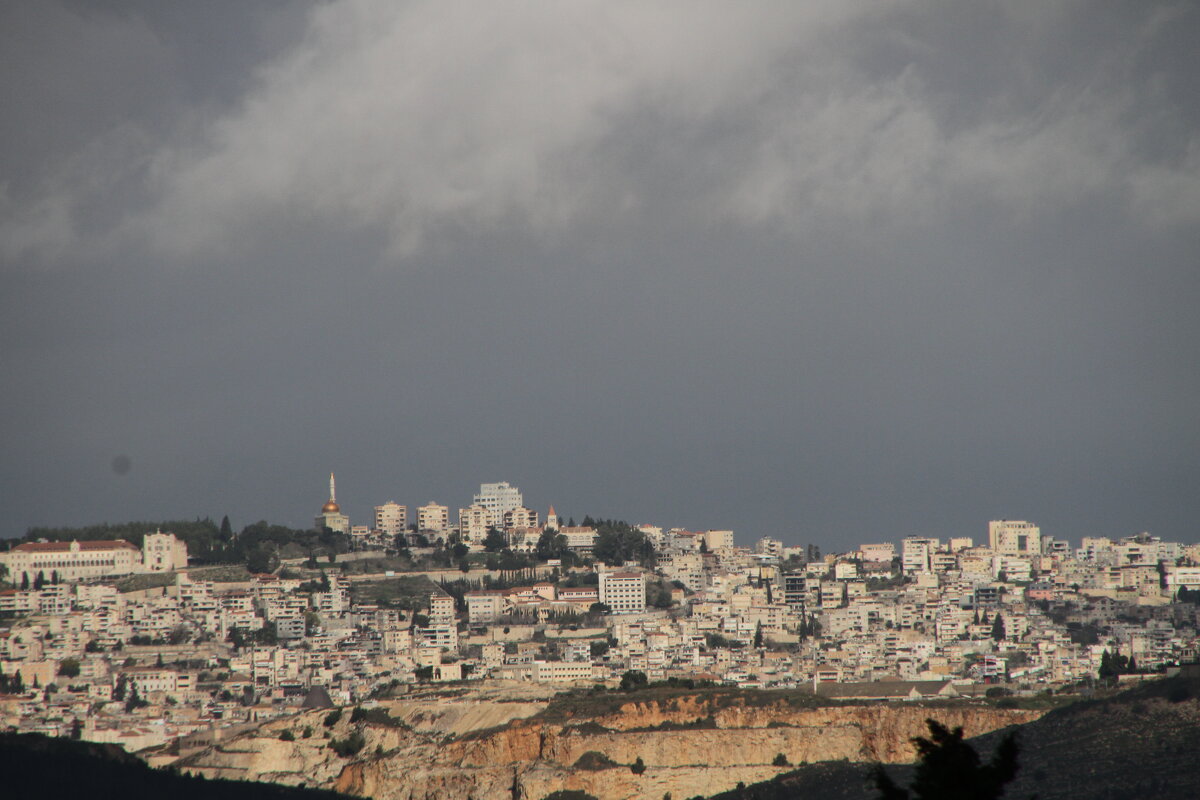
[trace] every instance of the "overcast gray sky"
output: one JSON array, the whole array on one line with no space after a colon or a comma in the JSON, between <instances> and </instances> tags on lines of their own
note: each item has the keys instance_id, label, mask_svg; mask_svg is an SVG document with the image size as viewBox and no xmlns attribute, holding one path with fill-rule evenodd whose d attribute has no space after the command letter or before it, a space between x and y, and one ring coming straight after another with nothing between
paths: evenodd
<instances>
[{"instance_id":1,"label":"overcast gray sky","mask_svg":"<svg viewBox=\"0 0 1200 800\"><path fill-rule=\"evenodd\" d=\"M229 514L237 528L261 518L305 527L323 502L328 471L338 472L341 505L359 523L381 502L466 504L481 481L511 480L534 507L691 528L732 528L746 544L765 534L835 549L911 535L984 535L989 518L1031 519L1058 538L1148 532L1186 542L1200 539L1200 15L1196 2L933 1L400 3L393 0L186 3L38 0L0 7L0 488L6 537L35 526Z\"/></svg>"}]
</instances>

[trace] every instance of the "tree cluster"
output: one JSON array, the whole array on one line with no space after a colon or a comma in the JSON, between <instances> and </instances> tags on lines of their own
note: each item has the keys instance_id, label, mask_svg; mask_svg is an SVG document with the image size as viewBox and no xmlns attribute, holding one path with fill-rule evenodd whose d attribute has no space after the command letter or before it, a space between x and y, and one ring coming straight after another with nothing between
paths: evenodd
<instances>
[{"instance_id":1,"label":"tree cluster","mask_svg":"<svg viewBox=\"0 0 1200 800\"><path fill-rule=\"evenodd\" d=\"M593 520L589 517L584 520L585 527L590 521L598 531L593 546L593 556L598 560L612 566L622 566L628 563L637 563L647 567L653 567L655 559L653 543L641 532L624 522L615 520Z\"/></svg>"},{"instance_id":2,"label":"tree cluster","mask_svg":"<svg viewBox=\"0 0 1200 800\"><path fill-rule=\"evenodd\" d=\"M1138 674L1140 670L1134 657L1121 654L1112 654L1107 649L1102 652L1101 662L1098 672L1099 680L1111 685L1116 684L1119 675Z\"/></svg>"}]
</instances>

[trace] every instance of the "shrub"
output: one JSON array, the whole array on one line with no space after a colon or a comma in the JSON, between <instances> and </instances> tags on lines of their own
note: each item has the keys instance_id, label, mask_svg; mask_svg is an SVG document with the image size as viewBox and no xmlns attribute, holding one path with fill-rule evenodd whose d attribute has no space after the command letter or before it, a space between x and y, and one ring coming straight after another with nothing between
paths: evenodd
<instances>
[{"instance_id":1,"label":"shrub","mask_svg":"<svg viewBox=\"0 0 1200 800\"><path fill-rule=\"evenodd\" d=\"M343 757L349 757L355 755L362 750L366 743L365 737L360 732L356 731L343 740L334 739L330 741L329 746L334 752Z\"/></svg>"},{"instance_id":2,"label":"shrub","mask_svg":"<svg viewBox=\"0 0 1200 800\"><path fill-rule=\"evenodd\" d=\"M302 732L302 737L308 739L306 738L311 738L314 732L313 726L306 726Z\"/></svg>"},{"instance_id":3,"label":"shrub","mask_svg":"<svg viewBox=\"0 0 1200 800\"><path fill-rule=\"evenodd\" d=\"M646 769L643 759L639 756L630 768L632 773L636 775L640 775L644 773Z\"/></svg>"},{"instance_id":4,"label":"shrub","mask_svg":"<svg viewBox=\"0 0 1200 800\"><path fill-rule=\"evenodd\" d=\"M581 755L574 765L574 768L589 771L598 771L620 766L606 755L597 751L588 751Z\"/></svg>"},{"instance_id":5,"label":"shrub","mask_svg":"<svg viewBox=\"0 0 1200 800\"><path fill-rule=\"evenodd\" d=\"M648 679L644 672L637 670L625 671L621 679L620 686L621 690L628 692L640 688L644 688L648 683Z\"/></svg>"},{"instance_id":6,"label":"shrub","mask_svg":"<svg viewBox=\"0 0 1200 800\"><path fill-rule=\"evenodd\" d=\"M790 766L790 763L787 757L780 751L775 757L772 763L773 766L782 767Z\"/></svg>"},{"instance_id":7,"label":"shrub","mask_svg":"<svg viewBox=\"0 0 1200 800\"><path fill-rule=\"evenodd\" d=\"M339 722L342 716L342 709L335 709L327 714L324 721L324 727L331 728Z\"/></svg>"},{"instance_id":8,"label":"shrub","mask_svg":"<svg viewBox=\"0 0 1200 800\"><path fill-rule=\"evenodd\" d=\"M279 737L281 741L290 742L294 741L296 737L290 729L286 729L280 733L280 737Z\"/></svg>"}]
</instances>

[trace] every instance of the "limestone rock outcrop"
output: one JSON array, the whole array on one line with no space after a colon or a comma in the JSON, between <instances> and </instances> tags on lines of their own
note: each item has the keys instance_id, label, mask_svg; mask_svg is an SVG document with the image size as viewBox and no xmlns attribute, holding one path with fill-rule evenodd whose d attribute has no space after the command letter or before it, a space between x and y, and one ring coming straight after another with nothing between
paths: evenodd
<instances>
[{"instance_id":1,"label":"limestone rock outcrop","mask_svg":"<svg viewBox=\"0 0 1200 800\"><path fill-rule=\"evenodd\" d=\"M905 704L797 707L783 701L751 704L698 693L661 700L631 700L601 714L538 715L547 703L482 701L469 697L397 701L386 706L397 724L351 723L349 712L331 728L324 725L325 712L309 712L278 720L180 762L180 769L212 776L245 778L326 788L380 800L539 800L557 789L578 789L607 800L705 795L768 779L788 768L774 765L780 753L791 764L839 760L900 763L913 760L911 737L926 733L925 720L932 716L948 726L962 726L970 736L1036 719L1042 712L996 709L980 704L949 704L934 708ZM330 740L346 737L360 731L366 743L356 756L344 759L329 747ZM589 769L577 765L586 753L602 754ZM640 758L645 770L639 774L630 768ZM291 731L294 741L282 741L284 730Z\"/></svg>"}]
</instances>

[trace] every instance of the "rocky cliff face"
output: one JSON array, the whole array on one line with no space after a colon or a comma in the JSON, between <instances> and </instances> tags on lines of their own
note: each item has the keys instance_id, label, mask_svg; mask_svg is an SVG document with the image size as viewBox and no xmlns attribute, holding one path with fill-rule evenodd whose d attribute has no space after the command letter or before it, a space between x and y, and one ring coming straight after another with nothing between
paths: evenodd
<instances>
[{"instance_id":1,"label":"rocky cliff face","mask_svg":"<svg viewBox=\"0 0 1200 800\"><path fill-rule=\"evenodd\" d=\"M783 702L772 704L714 703L711 694L629 703L599 715L573 719L519 718L545 704L487 703L465 697L431 703L397 702L390 713L407 724L398 727L373 724L350 725L348 712L331 730L323 726L324 713L313 712L277 721L190 758L180 768L213 776L246 778L323 787L382 800L537 800L558 789L579 789L606 800L706 795L771 778L788 767L772 765L780 753L792 764L831 760L905 762L914 756L909 738L926 732L924 720L931 716L974 735L1037 718L1040 712L995 709L967 704L933 709L897 704L886 705L797 708ZM344 739L353 729L362 731L367 744L353 760L334 755L324 735ZM640 757L646 771L636 775L630 768ZM279 740L284 729L293 731L293 743ZM592 770L577 765L586 753L591 764ZM301 736L307 726L315 730L311 738Z\"/></svg>"}]
</instances>

